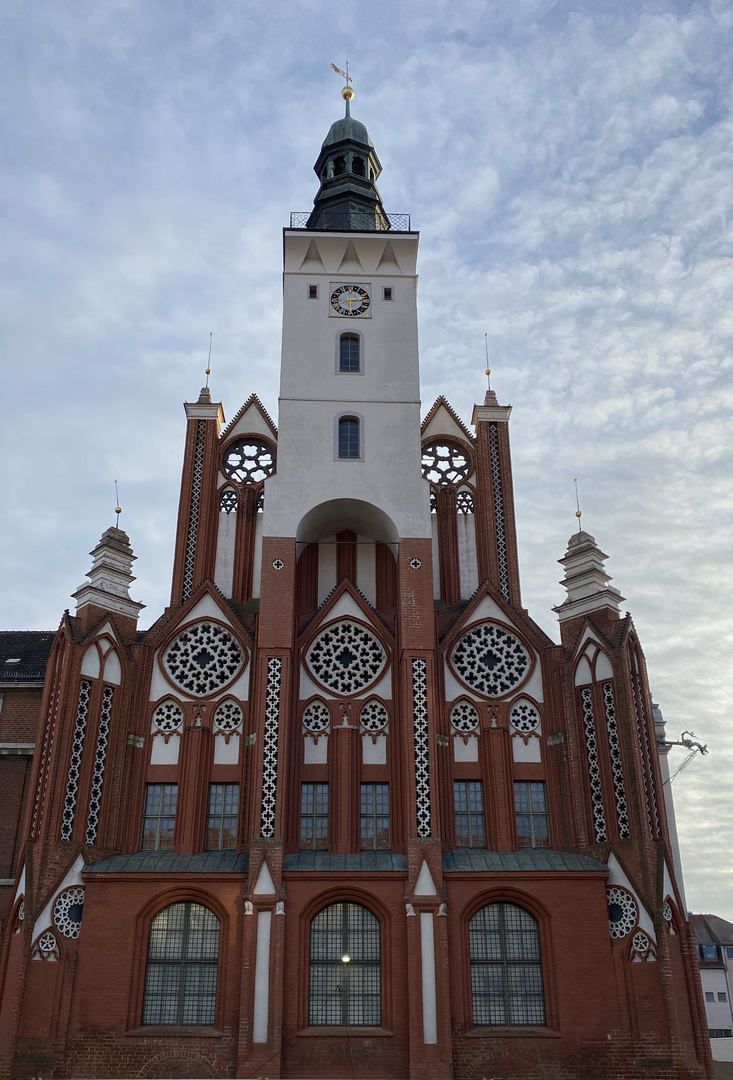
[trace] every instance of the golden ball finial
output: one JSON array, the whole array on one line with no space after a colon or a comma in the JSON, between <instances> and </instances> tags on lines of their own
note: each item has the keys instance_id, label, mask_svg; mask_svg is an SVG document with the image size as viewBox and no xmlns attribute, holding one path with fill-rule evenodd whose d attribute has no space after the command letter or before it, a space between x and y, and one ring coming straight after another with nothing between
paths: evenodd
<instances>
[{"instance_id":1,"label":"golden ball finial","mask_svg":"<svg viewBox=\"0 0 733 1080\"><path fill-rule=\"evenodd\" d=\"M490 368L488 368L485 371L485 373L488 377L492 373Z\"/></svg>"},{"instance_id":2,"label":"golden ball finial","mask_svg":"<svg viewBox=\"0 0 733 1080\"><path fill-rule=\"evenodd\" d=\"M115 507L115 512L116 514L120 514L122 511L122 509L119 505Z\"/></svg>"},{"instance_id":3,"label":"golden ball finial","mask_svg":"<svg viewBox=\"0 0 733 1080\"><path fill-rule=\"evenodd\" d=\"M351 101L354 97L354 92L350 85L345 85L342 89L341 94L345 101Z\"/></svg>"},{"instance_id":4,"label":"golden ball finial","mask_svg":"<svg viewBox=\"0 0 733 1080\"><path fill-rule=\"evenodd\" d=\"M205 373L208 377L211 373L211 370L208 366L205 370Z\"/></svg>"},{"instance_id":5,"label":"golden ball finial","mask_svg":"<svg viewBox=\"0 0 733 1080\"><path fill-rule=\"evenodd\" d=\"M582 511L578 510L576 510L575 514L576 518L580 519L582 516Z\"/></svg>"}]
</instances>

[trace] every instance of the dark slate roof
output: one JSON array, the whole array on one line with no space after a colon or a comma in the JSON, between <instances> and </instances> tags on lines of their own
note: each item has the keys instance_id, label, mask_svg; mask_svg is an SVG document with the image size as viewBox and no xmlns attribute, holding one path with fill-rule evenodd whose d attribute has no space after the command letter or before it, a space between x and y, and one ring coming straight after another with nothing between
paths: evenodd
<instances>
[{"instance_id":1,"label":"dark slate roof","mask_svg":"<svg viewBox=\"0 0 733 1080\"><path fill-rule=\"evenodd\" d=\"M55 636L55 631L0 631L0 683L43 683L47 662ZM21 663L8 663L18 658Z\"/></svg>"},{"instance_id":2,"label":"dark slate roof","mask_svg":"<svg viewBox=\"0 0 733 1080\"><path fill-rule=\"evenodd\" d=\"M477 848L461 848L443 853L442 862L444 872L520 872L553 871L590 872L607 871L606 865L598 860L579 853L556 851L546 848L523 848L515 852L493 852Z\"/></svg>"},{"instance_id":3,"label":"dark slate roof","mask_svg":"<svg viewBox=\"0 0 733 1080\"><path fill-rule=\"evenodd\" d=\"M387 851L374 851L351 854L332 854L325 852L303 851L296 854L284 855L283 871L316 871L320 872L337 871L370 871L374 872L391 871L407 872L407 860L405 856Z\"/></svg>"},{"instance_id":4,"label":"dark slate roof","mask_svg":"<svg viewBox=\"0 0 733 1080\"><path fill-rule=\"evenodd\" d=\"M710 914L691 914L690 919L693 925L697 944L710 943L718 943L733 944L733 924L717 916Z\"/></svg>"},{"instance_id":5,"label":"dark slate roof","mask_svg":"<svg viewBox=\"0 0 733 1080\"><path fill-rule=\"evenodd\" d=\"M249 860L247 853L238 853L234 851L211 851L194 854L179 854L169 851L142 851L131 854L116 855L96 863L86 869L86 873L201 873L209 874L222 873L247 873Z\"/></svg>"}]
</instances>

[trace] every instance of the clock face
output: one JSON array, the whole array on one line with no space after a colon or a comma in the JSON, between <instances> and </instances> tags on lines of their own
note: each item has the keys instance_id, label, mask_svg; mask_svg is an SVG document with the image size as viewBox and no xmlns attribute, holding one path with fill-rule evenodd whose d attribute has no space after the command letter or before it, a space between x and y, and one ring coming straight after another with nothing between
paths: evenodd
<instances>
[{"instance_id":1,"label":"clock face","mask_svg":"<svg viewBox=\"0 0 733 1080\"><path fill-rule=\"evenodd\" d=\"M333 315L349 317L364 316L368 312L370 305L370 296L368 290L362 285L348 283L332 286L330 301Z\"/></svg>"}]
</instances>

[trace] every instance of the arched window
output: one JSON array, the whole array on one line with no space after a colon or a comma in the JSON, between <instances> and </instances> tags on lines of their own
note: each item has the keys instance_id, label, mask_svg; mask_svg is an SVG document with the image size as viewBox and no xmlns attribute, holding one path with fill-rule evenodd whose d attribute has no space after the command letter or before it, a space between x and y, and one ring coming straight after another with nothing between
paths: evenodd
<instances>
[{"instance_id":1,"label":"arched window","mask_svg":"<svg viewBox=\"0 0 733 1080\"><path fill-rule=\"evenodd\" d=\"M142 1022L146 1025L213 1025L215 1018L219 940L219 920L208 908L194 902L179 902L166 907L155 916L150 928Z\"/></svg>"},{"instance_id":2,"label":"arched window","mask_svg":"<svg viewBox=\"0 0 733 1080\"><path fill-rule=\"evenodd\" d=\"M358 336L351 334L342 334L340 338L339 347L339 372L359 372L360 368L360 341Z\"/></svg>"},{"instance_id":3,"label":"arched window","mask_svg":"<svg viewBox=\"0 0 733 1080\"><path fill-rule=\"evenodd\" d=\"M339 419L338 430L338 457L341 459L358 459L360 456L359 420L355 417L343 417Z\"/></svg>"},{"instance_id":4,"label":"arched window","mask_svg":"<svg viewBox=\"0 0 733 1080\"><path fill-rule=\"evenodd\" d=\"M378 918L368 909L353 902L337 902L321 910L311 922L309 1024L329 1026L379 1026L381 1022L380 924Z\"/></svg>"},{"instance_id":5,"label":"arched window","mask_svg":"<svg viewBox=\"0 0 733 1080\"><path fill-rule=\"evenodd\" d=\"M352 172L356 175L365 176L365 163L363 158L357 156L353 158L352 165Z\"/></svg>"},{"instance_id":6,"label":"arched window","mask_svg":"<svg viewBox=\"0 0 733 1080\"><path fill-rule=\"evenodd\" d=\"M509 903L494 903L481 908L469 922L469 940L474 1024L504 1026L545 1025L543 983L538 925L534 917L522 907Z\"/></svg>"}]
</instances>

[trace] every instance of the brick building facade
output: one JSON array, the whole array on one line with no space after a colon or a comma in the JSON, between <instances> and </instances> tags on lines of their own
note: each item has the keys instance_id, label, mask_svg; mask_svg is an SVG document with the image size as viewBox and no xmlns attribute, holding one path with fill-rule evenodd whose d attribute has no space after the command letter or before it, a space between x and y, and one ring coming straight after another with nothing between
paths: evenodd
<instances>
[{"instance_id":1,"label":"brick building facade","mask_svg":"<svg viewBox=\"0 0 733 1080\"><path fill-rule=\"evenodd\" d=\"M489 390L467 426L441 397L420 423L416 296L417 236L406 217L386 215L375 183L382 168L365 127L352 118L346 89L346 116L331 127L315 166L320 185L311 214L295 215L284 235L283 343L278 427L252 396L228 424L207 388L189 405L171 603L148 632L137 632L140 605L130 598L132 552L126 534L114 527L102 536L74 615L65 614L50 653L24 828L25 841L6 925L0 973L0 1076L119 1077L707 1077L711 1062L692 935L678 882L643 652L593 537L578 531L568 545L558 644L542 631L521 605L509 441L509 409Z\"/></svg>"}]
</instances>

